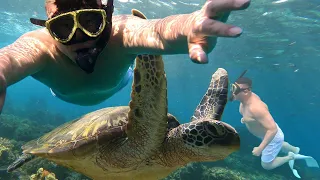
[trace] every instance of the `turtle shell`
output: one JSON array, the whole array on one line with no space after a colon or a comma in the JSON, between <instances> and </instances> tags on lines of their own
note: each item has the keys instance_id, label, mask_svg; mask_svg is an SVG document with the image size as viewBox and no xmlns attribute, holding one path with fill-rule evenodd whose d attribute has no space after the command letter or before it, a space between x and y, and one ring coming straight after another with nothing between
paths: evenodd
<instances>
[{"instance_id":1,"label":"turtle shell","mask_svg":"<svg viewBox=\"0 0 320 180\"><path fill-rule=\"evenodd\" d=\"M93 144L97 144L100 138L104 140L109 139L117 139L117 137L124 136L125 134L126 125L128 121L127 115L128 116L129 106L122 106L116 107L104 108L87 114L79 118L64 124L55 129L36 140L31 141L26 144L22 147L24 153L28 153L41 156L41 154L48 155L58 154L65 152L69 152L73 150L78 149L86 145Z\"/></svg>"}]
</instances>

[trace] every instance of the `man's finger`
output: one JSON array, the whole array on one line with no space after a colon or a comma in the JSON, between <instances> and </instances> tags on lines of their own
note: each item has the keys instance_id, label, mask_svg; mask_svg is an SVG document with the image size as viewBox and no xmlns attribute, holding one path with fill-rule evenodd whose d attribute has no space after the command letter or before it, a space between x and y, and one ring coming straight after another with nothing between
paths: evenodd
<instances>
[{"instance_id":1,"label":"man's finger","mask_svg":"<svg viewBox=\"0 0 320 180\"><path fill-rule=\"evenodd\" d=\"M235 10L242 10L248 8L250 4L250 0L208 0L204 6L203 8L206 16L211 18L217 16L217 13L229 12Z\"/></svg>"},{"instance_id":2,"label":"man's finger","mask_svg":"<svg viewBox=\"0 0 320 180\"><path fill-rule=\"evenodd\" d=\"M203 48L204 47L202 47L198 44L193 43L189 43L188 46L189 50L189 54L190 58L194 63L201 64L207 64L208 62L208 58L206 53Z\"/></svg>"},{"instance_id":3,"label":"man's finger","mask_svg":"<svg viewBox=\"0 0 320 180\"><path fill-rule=\"evenodd\" d=\"M241 35L242 33L242 29L239 27L222 23L223 22L213 20L208 18L204 19L203 19L200 26L197 26L197 28L195 28L193 32L197 35L207 36L224 37L237 37Z\"/></svg>"},{"instance_id":4,"label":"man's finger","mask_svg":"<svg viewBox=\"0 0 320 180\"><path fill-rule=\"evenodd\" d=\"M3 88L1 92L0 93L0 113L1 115L2 111L4 105L6 94L6 88Z\"/></svg>"}]
</instances>

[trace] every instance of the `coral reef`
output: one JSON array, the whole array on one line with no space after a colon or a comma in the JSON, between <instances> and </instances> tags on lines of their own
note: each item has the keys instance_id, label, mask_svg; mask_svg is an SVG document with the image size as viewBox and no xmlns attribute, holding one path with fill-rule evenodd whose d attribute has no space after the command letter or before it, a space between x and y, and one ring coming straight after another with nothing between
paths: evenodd
<instances>
[{"instance_id":1,"label":"coral reef","mask_svg":"<svg viewBox=\"0 0 320 180\"><path fill-rule=\"evenodd\" d=\"M16 158L19 152L19 150L17 147L19 146L17 142L13 140L10 140L6 138L0 137L0 180L17 179L13 177L15 177L15 174L10 175L6 173L6 169L9 162L13 162Z\"/></svg>"},{"instance_id":2,"label":"coral reef","mask_svg":"<svg viewBox=\"0 0 320 180\"><path fill-rule=\"evenodd\" d=\"M15 148L15 144L16 142L12 140L7 139L2 137L0 137L0 168L2 168L6 166L8 162L15 160L16 157L15 152L17 152Z\"/></svg>"},{"instance_id":3,"label":"coral reef","mask_svg":"<svg viewBox=\"0 0 320 180\"><path fill-rule=\"evenodd\" d=\"M22 119L27 119L38 124L44 125L45 124L49 124L52 126L57 126L66 122L67 119L59 111L55 112L52 111L52 108L48 107L47 102L46 100L35 96L31 96L25 103L24 105L17 106L17 104L12 102L12 100L8 99L6 100L6 104L3 109L2 114L13 114L18 117Z\"/></svg>"},{"instance_id":4,"label":"coral reef","mask_svg":"<svg viewBox=\"0 0 320 180\"><path fill-rule=\"evenodd\" d=\"M28 119L20 118L16 116L13 115L1 114L0 119L0 137L6 137L4 138L14 139L17 141L28 141L39 137L45 133L51 131L54 127L54 126L46 124L40 124L34 121L32 121Z\"/></svg>"},{"instance_id":5,"label":"coral reef","mask_svg":"<svg viewBox=\"0 0 320 180\"><path fill-rule=\"evenodd\" d=\"M43 167L41 168L49 170L53 172L54 172L55 176L57 179L70 180L89 180L89 179L82 175L78 173L72 171L64 167L60 166L59 166L53 162L42 158L37 158L25 165L20 168L21 173L25 174L31 174L39 167Z\"/></svg>"},{"instance_id":6,"label":"coral reef","mask_svg":"<svg viewBox=\"0 0 320 180\"><path fill-rule=\"evenodd\" d=\"M14 161L21 153L21 146L26 142L30 140L35 139L50 131L56 127L54 125L38 123L37 121L32 121L28 119L15 116L16 115L1 114L0 119L0 180L17 179L29 179L29 175L33 173L40 167L54 171L57 177L62 177L59 179L72 180L77 179L77 180L81 179L86 180L86 177L80 174L71 171L66 168L57 165L50 161L44 159L38 158L28 163L12 173L6 173L6 169L8 165Z\"/></svg>"},{"instance_id":7,"label":"coral reef","mask_svg":"<svg viewBox=\"0 0 320 180\"><path fill-rule=\"evenodd\" d=\"M0 160L2 156L3 151L4 152L8 152L8 150L10 150L13 146L14 145L10 144L10 141L4 138L0 137Z\"/></svg>"},{"instance_id":8,"label":"coral reef","mask_svg":"<svg viewBox=\"0 0 320 180\"><path fill-rule=\"evenodd\" d=\"M30 180L57 180L55 174L46 170L42 168L39 168L36 174L32 174L30 177Z\"/></svg>"}]
</instances>

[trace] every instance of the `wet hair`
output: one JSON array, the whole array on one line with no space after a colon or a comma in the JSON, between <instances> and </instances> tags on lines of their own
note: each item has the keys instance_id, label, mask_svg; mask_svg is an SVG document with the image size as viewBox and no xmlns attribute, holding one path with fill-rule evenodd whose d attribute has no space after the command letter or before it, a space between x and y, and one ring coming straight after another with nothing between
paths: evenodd
<instances>
[{"instance_id":1,"label":"wet hair","mask_svg":"<svg viewBox=\"0 0 320 180\"><path fill-rule=\"evenodd\" d=\"M252 80L246 77L243 77L239 78L236 82L236 83L241 84L245 84L249 86L250 87L252 87Z\"/></svg>"},{"instance_id":2,"label":"wet hair","mask_svg":"<svg viewBox=\"0 0 320 180\"><path fill-rule=\"evenodd\" d=\"M99 8L99 3L98 5L97 0L46 0L46 5L52 3L56 5L59 12L66 12L80 9L89 8Z\"/></svg>"}]
</instances>

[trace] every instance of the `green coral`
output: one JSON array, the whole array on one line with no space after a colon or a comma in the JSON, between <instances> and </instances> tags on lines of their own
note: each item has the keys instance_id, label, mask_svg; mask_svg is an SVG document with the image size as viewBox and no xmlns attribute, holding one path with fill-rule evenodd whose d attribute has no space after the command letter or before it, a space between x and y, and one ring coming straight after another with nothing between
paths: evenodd
<instances>
[{"instance_id":1,"label":"green coral","mask_svg":"<svg viewBox=\"0 0 320 180\"><path fill-rule=\"evenodd\" d=\"M59 179L68 180L89 180L89 179L85 177L85 176L70 170L69 169L62 166L60 166L51 161L48 160L44 158L37 158L29 162L25 165L19 168L20 172L20 174L28 175L32 174L40 167L44 168L45 169L49 169L55 173L55 176L61 178Z\"/></svg>"},{"instance_id":2,"label":"green coral","mask_svg":"<svg viewBox=\"0 0 320 180\"><path fill-rule=\"evenodd\" d=\"M10 149L2 144L0 144L0 161L1 159L3 151L4 152L6 152Z\"/></svg>"},{"instance_id":3,"label":"green coral","mask_svg":"<svg viewBox=\"0 0 320 180\"><path fill-rule=\"evenodd\" d=\"M262 180L285 180L296 179L293 175L288 166L281 166L273 170L269 171L262 168L260 162L260 158L254 156L250 153L251 147L246 151L239 151L234 153L230 155L222 161L209 162L203 163L191 163L177 170L169 175L165 180L191 180L195 179L204 180L210 179L211 180L249 180L253 179ZM311 176L307 179L313 180L315 175L314 171ZM301 171L299 170L301 176L309 177ZM298 165L298 161L295 165L299 168Z\"/></svg>"},{"instance_id":4,"label":"green coral","mask_svg":"<svg viewBox=\"0 0 320 180\"><path fill-rule=\"evenodd\" d=\"M199 179L199 174L202 174L204 169L200 163L190 163L185 166L181 168L178 169L172 173L167 177L162 180L178 180Z\"/></svg>"},{"instance_id":5,"label":"green coral","mask_svg":"<svg viewBox=\"0 0 320 180\"><path fill-rule=\"evenodd\" d=\"M215 167L211 168L208 168L203 174L204 179L208 179L223 180L244 180L249 178L247 178L241 177L241 175L239 171L227 168L219 167Z\"/></svg>"},{"instance_id":6,"label":"green coral","mask_svg":"<svg viewBox=\"0 0 320 180\"><path fill-rule=\"evenodd\" d=\"M36 174L32 174L30 177L30 180L58 180L55 176L55 174L46 170L42 169L44 168L40 168L38 169Z\"/></svg>"},{"instance_id":7,"label":"green coral","mask_svg":"<svg viewBox=\"0 0 320 180\"><path fill-rule=\"evenodd\" d=\"M255 171L249 172L242 170L244 169L240 169L225 167L213 167L209 168L205 167L206 170L204 172L202 176L203 176L203 179L220 180L245 180L249 179L268 180L277 180L281 179L282 180L286 180L286 178L281 175L277 174L269 174L265 173L262 171Z\"/></svg>"},{"instance_id":8,"label":"green coral","mask_svg":"<svg viewBox=\"0 0 320 180\"><path fill-rule=\"evenodd\" d=\"M22 118L12 115L2 114L0 117L0 135L1 137L5 137L10 139L14 139L18 141L28 141L34 139L35 139L46 133L50 131L55 127L51 125L45 125L37 123L39 122L29 120L29 119Z\"/></svg>"},{"instance_id":9,"label":"green coral","mask_svg":"<svg viewBox=\"0 0 320 180\"><path fill-rule=\"evenodd\" d=\"M16 155L16 151L14 149L14 144L15 142L5 138L1 137L0 138L0 167L4 167L8 164L15 159Z\"/></svg>"}]
</instances>

